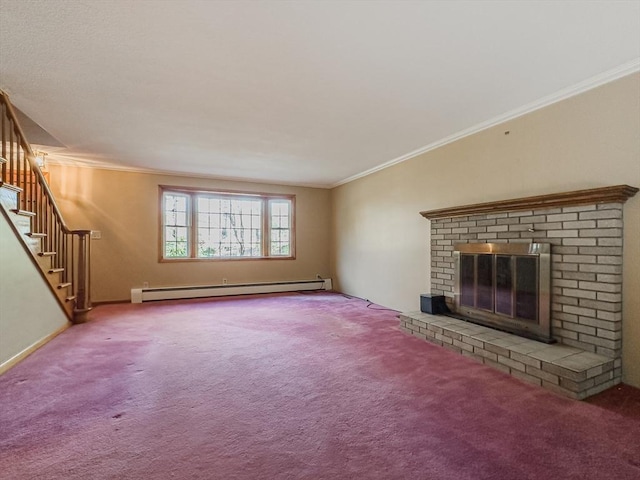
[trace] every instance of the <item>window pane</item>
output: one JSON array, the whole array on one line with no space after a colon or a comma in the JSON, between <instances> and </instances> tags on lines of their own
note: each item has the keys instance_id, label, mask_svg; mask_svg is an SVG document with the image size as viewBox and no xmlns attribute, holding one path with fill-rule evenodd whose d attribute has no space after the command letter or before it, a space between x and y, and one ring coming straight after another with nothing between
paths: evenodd
<instances>
[{"instance_id":1,"label":"window pane","mask_svg":"<svg viewBox=\"0 0 640 480\"><path fill-rule=\"evenodd\" d=\"M188 234L188 229L185 227L176 227L175 229L176 237L179 242L187 242Z\"/></svg>"},{"instance_id":2,"label":"window pane","mask_svg":"<svg viewBox=\"0 0 640 480\"><path fill-rule=\"evenodd\" d=\"M292 241L293 204L290 199L265 196L199 192L188 193L165 191L163 195L162 229L163 241L162 255L166 258L190 258L258 257L265 255L288 256L292 254ZM195 245L195 252L190 251L191 245ZM262 216L268 214L268 222Z\"/></svg>"},{"instance_id":3,"label":"window pane","mask_svg":"<svg viewBox=\"0 0 640 480\"><path fill-rule=\"evenodd\" d=\"M261 256L261 250L259 230L262 226L261 214L263 200L259 199L235 198L230 198L207 196L198 196L198 214L198 257L234 257Z\"/></svg>"},{"instance_id":4,"label":"window pane","mask_svg":"<svg viewBox=\"0 0 640 480\"><path fill-rule=\"evenodd\" d=\"M198 227L202 227L207 226L210 224L211 215L210 215L206 213L201 213L200 210L197 216L198 226Z\"/></svg>"},{"instance_id":5,"label":"window pane","mask_svg":"<svg viewBox=\"0 0 640 480\"><path fill-rule=\"evenodd\" d=\"M188 250L189 238L188 228L189 222L189 196L184 194L174 193L165 193L163 196L163 204L164 208L163 217L165 227L163 228L164 242L163 255L167 258L174 258L187 257L189 254Z\"/></svg>"},{"instance_id":6,"label":"window pane","mask_svg":"<svg viewBox=\"0 0 640 480\"><path fill-rule=\"evenodd\" d=\"M175 196L175 208L179 211L186 211L187 209L187 197L183 195L178 195L180 196Z\"/></svg>"},{"instance_id":7,"label":"window pane","mask_svg":"<svg viewBox=\"0 0 640 480\"><path fill-rule=\"evenodd\" d=\"M272 200L272 215L284 216L288 215L289 211L289 200Z\"/></svg>"},{"instance_id":8,"label":"window pane","mask_svg":"<svg viewBox=\"0 0 640 480\"><path fill-rule=\"evenodd\" d=\"M187 211L187 198L185 195L175 194L165 194L165 210L170 211Z\"/></svg>"},{"instance_id":9,"label":"window pane","mask_svg":"<svg viewBox=\"0 0 640 480\"><path fill-rule=\"evenodd\" d=\"M291 254L291 215L291 201L284 199L274 199L269 201L270 217L270 228L271 232L270 237L270 255L275 256L287 256Z\"/></svg>"}]
</instances>

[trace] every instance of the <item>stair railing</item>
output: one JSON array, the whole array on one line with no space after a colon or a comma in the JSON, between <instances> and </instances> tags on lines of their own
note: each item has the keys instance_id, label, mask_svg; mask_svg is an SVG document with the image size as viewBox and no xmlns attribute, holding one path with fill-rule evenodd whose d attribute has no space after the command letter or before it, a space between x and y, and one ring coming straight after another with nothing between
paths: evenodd
<instances>
[{"instance_id":1,"label":"stair railing","mask_svg":"<svg viewBox=\"0 0 640 480\"><path fill-rule=\"evenodd\" d=\"M0 90L1 156L6 161L2 162L0 184L12 185L20 189L18 210L33 213L31 237L42 238L42 251L39 256L52 256L52 267L50 272L61 272L63 283L71 283L73 295L69 300L75 301L74 316L83 314L91 310L90 289L90 230L72 230L66 224L42 171L18 121L14 110L6 93Z\"/></svg>"}]
</instances>

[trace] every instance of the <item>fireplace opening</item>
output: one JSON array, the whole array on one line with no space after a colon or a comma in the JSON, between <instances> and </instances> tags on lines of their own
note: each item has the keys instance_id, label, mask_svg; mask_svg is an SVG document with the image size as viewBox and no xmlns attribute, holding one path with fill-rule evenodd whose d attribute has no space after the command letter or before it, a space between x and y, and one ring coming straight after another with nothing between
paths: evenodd
<instances>
[{"instance_id":1,"label":"fireplace opening","mask_svg":"<svg viewBox=\"0 0 640 480\"><path fill-rule=\"evenodd\" d=\"M455 275L454 292L455 314L471 321L549 343L554 341L551 335L550 320L550 244L537 243L527 244L507 244L474 243L470 244L459 244L454 247L454 263Z\"/></svg>"}]
</instances>

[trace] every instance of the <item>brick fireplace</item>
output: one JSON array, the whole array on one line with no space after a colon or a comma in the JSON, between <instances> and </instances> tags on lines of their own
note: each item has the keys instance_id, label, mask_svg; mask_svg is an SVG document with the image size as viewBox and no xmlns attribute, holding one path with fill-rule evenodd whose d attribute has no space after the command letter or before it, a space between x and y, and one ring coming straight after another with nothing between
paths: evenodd
<instances>
[{"instance_id":1,"label":"brick fireplace","mask_svg":"<svg viewBox=\"0 0 640 480\"><path fill-rule=\"evenodd\" d=\"M557 345L544 344L456 319L413 312L401 315L401 327L409 333L474 358L520 378L575 398L584 398L617 384L621 379L622 317L623 203L639 190L628 186L617 186L422 212L423 216L431 220L431 294L444 295L450 308L455 309L454 292L454 247L474 243L545 243L551 245L551 297L550 306L551 334Z\"/></svg>"}]
</instances>

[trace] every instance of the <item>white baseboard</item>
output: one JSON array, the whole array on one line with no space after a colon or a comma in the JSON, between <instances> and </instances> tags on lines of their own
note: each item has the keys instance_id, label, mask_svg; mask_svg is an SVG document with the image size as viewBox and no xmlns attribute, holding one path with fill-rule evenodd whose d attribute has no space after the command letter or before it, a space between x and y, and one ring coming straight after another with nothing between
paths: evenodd
<instances>
[{"instance_id":1,"label":"white baseboard","mask_svg":"<svg viewBox=\"0 0 640 480\"><path fill-rule=\"evenodd\" d=\"M131 289L131 303L142 303L147 301L225 296L265 293L270 293L317 290L332 290L332 279L317 279L315 280L289 281L260 283L189 286L162 287L152 288L137 288Z\"/></svg>"},{"instance_id":2,"label":"white baseboard","mask_svg":"<svg viewBox=\"0 0 640 480\"><path fill-rule=\"evenodd\" d=\"M31 354L44 345L60 334L72 325L71 322L68 322L58 329L42 338L12 357L0 364L0 375L7 371Z\"/></svg>"}]
</instances>

